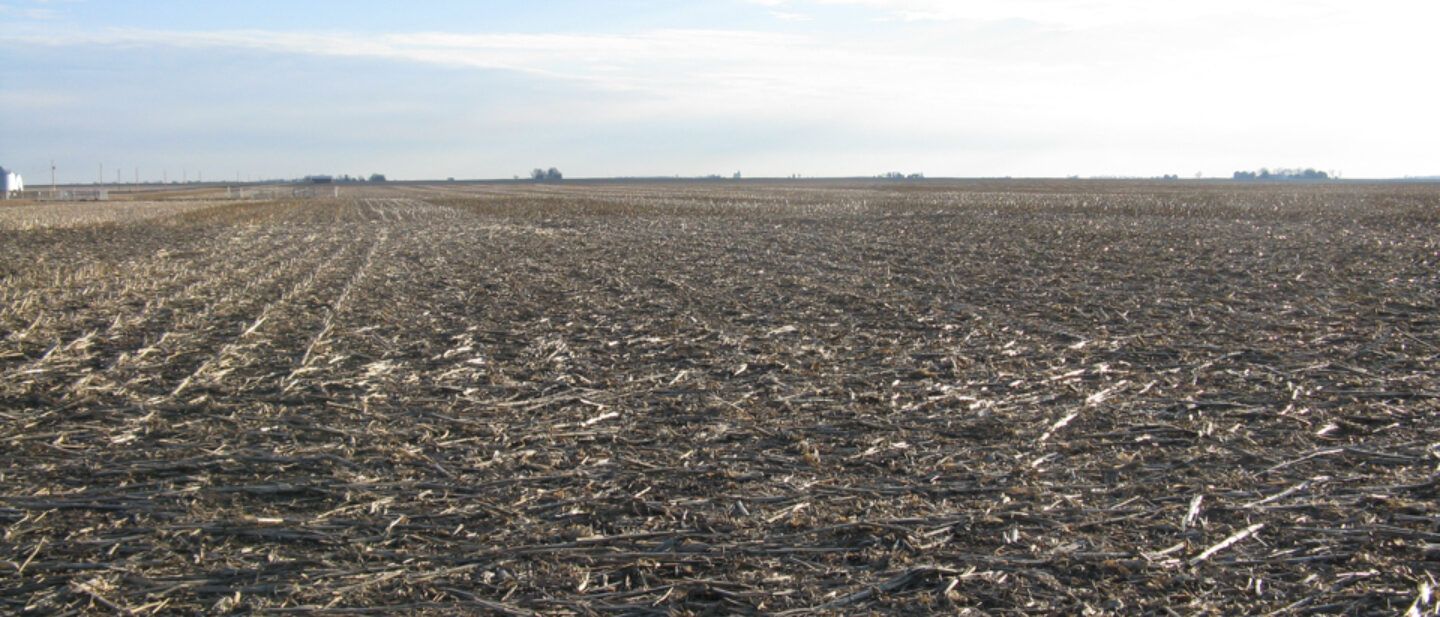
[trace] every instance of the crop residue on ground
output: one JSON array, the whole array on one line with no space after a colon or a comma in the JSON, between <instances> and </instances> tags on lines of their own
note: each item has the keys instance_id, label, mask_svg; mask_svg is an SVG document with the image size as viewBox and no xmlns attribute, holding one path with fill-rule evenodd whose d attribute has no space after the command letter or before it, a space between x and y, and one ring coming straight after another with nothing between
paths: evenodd
<instances>
[{"instance_id":1,"label":"crop residue on ground","mask_svg":"<svg viewBox=\"0 0 1440 617\"><path fill-rule=\"evenodd\" d=\"M375 185L331 200L118 202L118 216L93 203L72 220L17 206L0 206L0 609L5 614L499 614L512 615L891 614L1432 614L1440 553L1440 190L1433 185L1062 182L748 182Z\"/></svg>"}]
</instances>

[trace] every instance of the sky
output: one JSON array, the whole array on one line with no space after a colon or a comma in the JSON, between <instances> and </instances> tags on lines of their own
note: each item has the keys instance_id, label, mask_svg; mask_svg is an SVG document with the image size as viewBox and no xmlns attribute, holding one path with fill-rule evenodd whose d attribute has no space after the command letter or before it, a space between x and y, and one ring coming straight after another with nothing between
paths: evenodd
<instances>
[{"instance_id":1,"label":"sky","mask_svg":"<svg viewBox=\"0 0 1440 617\"><path fill-rule=\"evenodd\" d=\"M1440 43L1431 31L1440 18L1440 3L1381 0L747 0L367 1L0 0L0 166L23 173L29 186L58 183L98 181L231 180L382 173L391 179L507 178L554 166L570 178L633 176L872 176L894 171L937 177L1229 176L1238 169L1313 168L1355 178L1440 175L1440 133L1433 76Z\"/></svg>"}]
</instances>

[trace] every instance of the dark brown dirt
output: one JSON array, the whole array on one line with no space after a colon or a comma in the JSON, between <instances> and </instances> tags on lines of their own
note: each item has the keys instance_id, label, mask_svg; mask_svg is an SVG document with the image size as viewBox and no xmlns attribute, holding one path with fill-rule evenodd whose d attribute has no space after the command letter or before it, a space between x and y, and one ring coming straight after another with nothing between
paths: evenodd
<instances>
[{"instance_id":1,"label":"dark brown dirt","mask_svg":"<svg viewBox=\"0 0 1440 617\"><path fill-rule=\"evenodd\" d=\"M394 186L332 200L228 203L144 222L0 232L0 614L337 614L682 615L777 614L1362 615L1435 614L1440 554L1440 186L1419 184L931 182L447 184Z\"/></svg>"}]
</instances>

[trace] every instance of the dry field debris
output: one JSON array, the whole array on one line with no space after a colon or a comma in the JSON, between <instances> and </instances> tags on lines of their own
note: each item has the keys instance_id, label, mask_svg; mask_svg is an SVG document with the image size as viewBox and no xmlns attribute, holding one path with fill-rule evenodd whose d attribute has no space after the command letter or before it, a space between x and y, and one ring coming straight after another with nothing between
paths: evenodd
<instances>
[{"instance_id":1,"label":"dry field debris","mask_svg":"<svg viewBox=\"0 0 1440 617\"><path fill-rule=\"evenodd\" d=\"M12 204L0 204L0 229L13 230L40 229L54 227L71 227L90 226L108 223L136 223L185 213L190 211L214 207L214 202L188 201L46 202L24 202Z\"/></svg>"},{"instance_id":2,"label":"dry field debris","mask_svg":"<svg viewBox=\"0 0 1440 617\"><path fill-rule=\"evenodd\" d=\"M0 612L20 615L126 614L843 615L944 613L978 615L1436 615L1440 536L1440 188L1434 185L1061 182L747 182L395 185L340 199L266 202L125 203L123 213L35 225L31 210L0 207Z\"/></svg>"}]
</instances>

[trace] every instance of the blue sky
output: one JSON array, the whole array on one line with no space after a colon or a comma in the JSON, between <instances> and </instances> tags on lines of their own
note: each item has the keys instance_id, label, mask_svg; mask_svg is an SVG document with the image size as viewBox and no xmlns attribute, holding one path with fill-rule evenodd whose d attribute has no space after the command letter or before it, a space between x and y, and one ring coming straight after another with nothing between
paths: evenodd
<instances>
[{"instance_id":1,"label":"blue sky","mask_svg":"<svg viewBox=\"0 0 1440 617\"><path fill-rule=\"evenodd\" d=\"M1440 10L1420 2L1313 0L767 0L492 2L245 2L0 0L0 165L19 170L31 185L47 183L52 158L59 182L95 181L103 164L107 180L212 179L383 173L394 179L503 178L554 165L571 177L729 174L835 176L921 171L929 176L1208 175L1265 167L1314 167L1357 178L1440 174L1440 133L1429 76L1440 49L1429 31Z\"/></svg>"}]
</instances>

